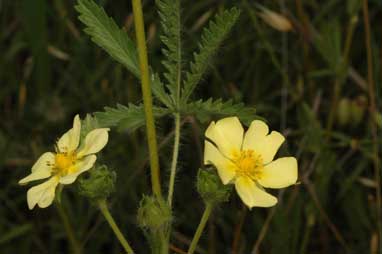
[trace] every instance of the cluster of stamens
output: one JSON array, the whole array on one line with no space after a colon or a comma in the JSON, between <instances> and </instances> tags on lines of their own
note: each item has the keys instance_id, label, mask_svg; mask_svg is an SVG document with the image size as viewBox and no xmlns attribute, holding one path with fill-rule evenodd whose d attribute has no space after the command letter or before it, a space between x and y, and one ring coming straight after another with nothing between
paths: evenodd
<instances>
[{"instance_id":1,"label":"cluster of stamens","mask_svg":"<svg viewBox=\"0 0 382 254\"><path fill-rule=\"evenodd\" d=\"M238 176L248 177L254 180L258 179L260 176L262 172L263 168L263 160L261 156L252 150L249 149L234 153L233 160L234 163L236 167L235 169Z\"/></svg>"},{"instance_id":2,"label":"cluster of stamens","mask_svg":"<svg viewBox=\"0 0 382 254\"><path fill-rule=\"evenodd\" d=\"M67 148L61 149L65 151L65 152L60 152L56 147L55 161L53 164L49 162L47 162L47 166L51 167L52 169L52 173L55 175L65 176L75 170L74 165L75 165L76 157L76 153L74 152L67 152L66 153Z\"/></svg>"}]
</instances>

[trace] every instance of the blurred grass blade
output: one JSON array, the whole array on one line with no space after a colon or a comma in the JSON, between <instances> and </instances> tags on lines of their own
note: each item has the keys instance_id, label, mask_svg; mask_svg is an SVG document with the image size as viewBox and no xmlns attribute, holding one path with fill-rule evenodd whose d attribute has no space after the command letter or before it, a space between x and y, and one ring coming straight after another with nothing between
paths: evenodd
<instances>
[{"instance_id":1,"label":"blurred grass blade","mask_svg":"<svg viewBox=\"0 0 382 254\"><path fill-rule=\"evenodd\" d=\"M37 91L37 95L41 95L45 93L47 87L50 82L51 75L48 52L47 51L48 44L47 41L47 24L46 20L47 12L47 5L45 0L22 0L23 24L26 35L33 58L35 80L37 89L30 89L33 91Z\"/></svg>"},{"instance_id":2,"label":"blurred grass blade","mask_svg":"<svg viewBox=\"0 0 382 254\"><path fill-rule=\"evenodd\" d=\"M32 224L27 223L27 224L20 225L12 227L12 229L0 237L0 245L5 244L14 239L15 238L19 237L29 232L32 228Z\"/></svg>"}]
</instances>

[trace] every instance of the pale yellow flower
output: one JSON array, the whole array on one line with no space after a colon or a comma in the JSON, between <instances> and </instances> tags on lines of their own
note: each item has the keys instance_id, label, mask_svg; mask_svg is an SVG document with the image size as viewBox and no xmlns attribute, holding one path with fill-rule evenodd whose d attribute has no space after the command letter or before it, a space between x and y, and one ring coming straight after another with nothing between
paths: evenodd
<instances>
[{"instance_id":1,"label":"pale yellow flower","mask_svg":"<svg viewBox=\"0 0 382 254\"><path fill-rule=\"evenodd\" d=\"M205 141L204 164L213 164L216 168L221 179L224 184L233 183L239 196L248 207L267 207L274 206L277 202L277 198L265 192L263 187L270 188L283 188L295 184L297 180L297 160L293 157L284 157L273 161L275 154L285 139L279 132L273 131L269 134L269 127L262 121L258 120L254 120L245 134L242 126L237 117L229 117L210 124L205 133L207 140Z\"/></svg>"},{"instance_id":2,"label":"pale yellow flower","mask_svg":"<svg viewBox=\"0 0 382 254\"><path fill-rule=\"evenodd\" d=\"M55 196L55 190L59 183L65 185L73 183L80 174L92 168L96 160L96 153L103 149L108 140L108 128L100 128L90 131L86 136L84 140L80 146L81 121L77 114L73 122L73 128L66 132L58 141L56 145L56 153L48 152L44 153L32 167L31 174L19 181L19 184L25 184L31 181L39 180L49 178L48 180L29 189L27 193L27 200L29 209L33 209L36 204L41 208L45 208L52 204Z\"/></svg>"}]
</instances>

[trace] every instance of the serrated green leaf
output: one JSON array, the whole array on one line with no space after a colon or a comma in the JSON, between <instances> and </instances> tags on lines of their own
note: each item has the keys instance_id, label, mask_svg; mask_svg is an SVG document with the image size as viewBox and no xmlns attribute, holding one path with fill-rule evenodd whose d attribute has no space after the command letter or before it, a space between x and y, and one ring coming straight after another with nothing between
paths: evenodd
<instances>
[{"instance_id":1,"label":"serrated green leaf","mask_svg":"<svg viewBox=\"0 0 382 254\"><path fill-rule=\"evenodd\" d=\"M79 13L79 20L87 26L84 30L87 34L91 36L92 41L102 48L114 59L123 65L139 79L141 78L140 76L139 61L137 55L137 50L133 41L128 36L126 32L119 28L113 19L107 15L103 8L94 3L92 0L78 0L78 5L74 7ZM153 93L162 103L168 107L172 107L172 102L165 90L157 74L151 74L151 85Z\"/></svg>"},{"instance_id":2,"label":"serrated green leaf","mask_svg":"<svg viewBox=\"0 0 382 254\"><path fill-rule=\"evenodd\" d=\"M182 91L182 101L184 105L187 102L190 96L199 82L203 75L206 71L209 64L209 61L216 51L228 33L236 22L239 16L240 12L237 8L233 8L229 10L226 10L222 13L215 16L214 20L210 22L208 28L204 29L201 37L201 41L199 44L199 52L194 54L194 61L190 65L190 71L186 75Z\"/></svg>"},{"instance_id":3,"label":"serrated green leaf","mask_svg":"<svg viewBox=\"0 0 382 254\"><path fill-rule=\"evenodd\" d=\"M140 74L136 47L133 42L123 30L119 28L112 18L107 15L103 8L99 6L91 0L79 0L75 8L80 13L79 20L87 26L84 30L98 46L102 47L109 55L122 64L138 77Z\"/></svg>"},{"instance_id":4,"label":"serrated green leaf","mask_svg":"<svg viewBox=\"0 0 382 254\"><path fill-rule=\"evenodd\" d=\"M200 100L187 104L185 108L184 114L192 114L196 116L198 120L203 123L209 121L212 117L216 117L237 116L245 125L249 125L253 120L259 118L255 114L255 109L251 107L247 107L242 103L235 103L231 100L224 102L220 99L214 101L211 98L205 101Z\"/></svg>"},{"instance_id":5,"label":"serrated green leaf","mask_svg":"<svg viewBox=\"0 0 382 254\"><path fill-rule=\"evenodd\" d=\"M180 85L181 63L181 34L180 11L180 0L157 0L156 3L158 7L159 11L159 15L161 20L161 24L163 33L160 37L162 41L167 48L161 49L166 59L162 62L165 67L167 71L164 76L168 82L167 86L174 100L177 100L178 90Z\"/></svg>"},{"instance_id":6,"label":"serrated green leaf","mask_svg":"<svg viewBox=\"0 0 382 254\"><path fill-rule=\"evenodd\" d=\"M109 107L105 107L105 112L95 112L94 114L97 119L99 126L106 127L113 127L117 126L119 130L124 130L133 131L145 124L145 115L143 105L138 105L130 104L126 106L119 104L117 104L116 108ZM154 117L157 118L167 115L170 111L164 108L154 107L153 110Z\"/></svg>"}]
</instances>

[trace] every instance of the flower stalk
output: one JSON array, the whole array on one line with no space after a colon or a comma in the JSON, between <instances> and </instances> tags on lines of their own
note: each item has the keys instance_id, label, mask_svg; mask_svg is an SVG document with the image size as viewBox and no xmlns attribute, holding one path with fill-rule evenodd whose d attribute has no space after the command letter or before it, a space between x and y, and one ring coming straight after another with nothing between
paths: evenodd
<instances>
[{"instance_id":1,"label":"flower stalk","mask_svg":"<svg viewBox=\"0 0 382 254\"><path fill-rule=\"evenodd\" d=\"M168 196L168 203L171 208L172 204L172 203L174 188L176 171L179 151L180 129L180 115L179 113L175 113L175 130L174 143L172 159L170 174L170 178Z\"/></svg>"},{"instance_id":2,"label":"flower stalk","mask_svg":"<svg viewBox=\"0 0 382 254\"><path fill-rule=\"evenodd\" d=\"M141 84L143 99L146 122L146 127L149 151L150 159L151 177L153 193L159 197L161 197L160 173L159 164L157 144L156 137L156 132L154 123L152 97L151 93L150 84L148 62L145 34L141 0L132 0L132 4L133 10L135 27L139 60L140 69L141 75Z\"/></svg>"},{"instance_id":3,"label":"flower stalk","mask_svg":"<svg viewBox=\"0 0 382 254\"><path fill-rule=\"evenodd\" d=\"M77 240L75 236L74 231L70 223L67 215L64 209L60 203L59 202L55 202L58 213L61 219L65 229L67 236L73 252L75 254L80 254L82 253L80 244Z\"/></svg>"},{"instance_id":4,"label":"flower stalk","mask_svg":"<svg viewBox=\"0 0 382 254\"><path fill-rule=\"evenodd\" d=\"M209 203L207 203L203 214L197 229L195 233L190 246L188 250L187 254L190 254L194 253L200 238L213 209L213 205Z\"/></svg>"},{"instance_id":5,"label":"flower stalk","mask_svg":"<svg viewBox=\"0 0 382 254\"><path fill-rule=\"evenodd\" d=\"M112 216L107 206L107 204L105 200L101 200L98 202L98 206L101 212L106 220L113 231L115 235L123 247L125 251L129 254L134 254L134 252L133 250L123 235Z\"/></svg>"}]
</instances>

